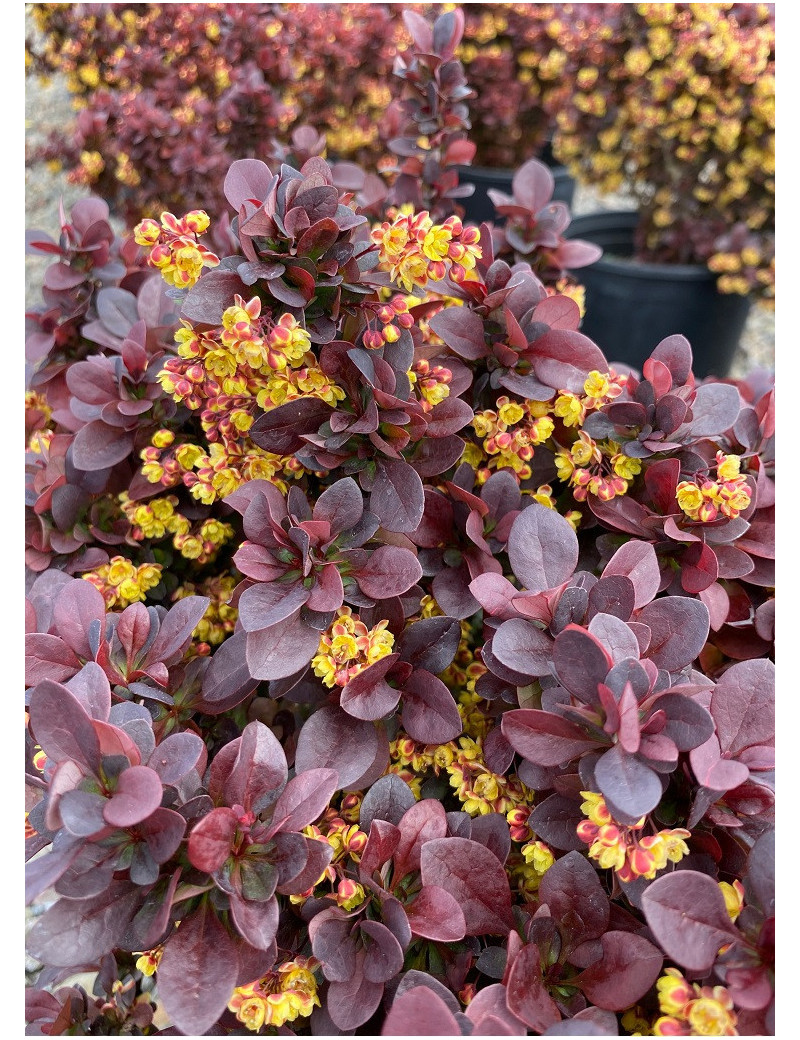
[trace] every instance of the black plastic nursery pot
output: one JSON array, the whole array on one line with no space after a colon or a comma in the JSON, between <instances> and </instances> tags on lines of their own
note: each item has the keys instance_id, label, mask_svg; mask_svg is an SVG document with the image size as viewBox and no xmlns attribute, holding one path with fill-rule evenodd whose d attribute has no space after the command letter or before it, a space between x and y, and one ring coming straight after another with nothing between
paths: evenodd
<instances>
[{"instance_id":1,"label":"black plastic nursery pot","mask_svg":"<svg viewBox=\"0 0 800 1040\"><path fill-rule=\"evenodd\" d=\"M459 168L459 183L471 183L475 185L475 191L472 196L458 200L465 210L465 217L468 221L478 224L484 221L491 221L497 224L504 223L504 218L497 216L492 202L487 193L488 188L498 190L508 195L512 195L512 181L515 171L496 168L471 166ZM555 165L550 167L555 181L553 200L563 202L571 206L575 189L575 182L564 166Z\"/></svg>"},{"instance_id":2,"label":"black plastic nursery pot","mask_svg":"<svg viewBox=\"0 0 800 1040\"><path fill-rule=\"evenodd\" d=\"M648 263L632 260L638 215L635 211L609 211L574 217L564 237L588 240L602 247L605 254L593 264L572 272L586 289L586 312L580 330L601 348L610 362L621 362L639 370L661 340L676 332L685 335L693 349L693 373L701 379L711 375L722 378L728 373L751 307L751 299L740 295L718 293L714 274L703 265L677 265Z\"/></svg>"}]
</instances>

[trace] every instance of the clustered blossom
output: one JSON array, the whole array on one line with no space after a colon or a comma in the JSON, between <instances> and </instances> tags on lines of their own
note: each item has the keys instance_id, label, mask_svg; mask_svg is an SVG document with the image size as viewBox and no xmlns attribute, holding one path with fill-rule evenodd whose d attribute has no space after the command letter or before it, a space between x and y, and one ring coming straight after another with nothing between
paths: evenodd
<instances>
[{"instance_id":1,"label":"clustered blossom","mask_svg":"<svg viewBox=\"0 0 800 1040\"><path fill-rule=\"evenodd\" d=\"M185 582L176 589L172 596L175 601L191 596L199 595L208 598L208 607L192 633L197 653L210 653L211 647L220 645L234 631L239 612L230 602L238 580L230 574L224 574L212 575L196 585L191 582Z\"/></svg>"},{"instance_id":2,"label":"clustered blossom","mask_svg":"<svg viewBox=\"0 0 800 1040\"><path fill-rule=\"evenodd\" d=\"M121 609L133 603L144 601L148 592L160 583L162 574L162 565L155 563L143 563L138 566L124 556L114 556L105 564L80 576L95 586L102 595L107 607Z\"/></svg>"},{"instance_id":3,"label":"clustered blossom","mask_svg":"<svg viewBox=\"0 0 800 1040\"><path fill-rule=\"evenodd\" d=\"M429 282L438 282L448 277L457 283L473 277L476 262L482 255L479 228L465 224L456 216L450 216L441 224L435 224L426 209L415 213L398 213L392 221L387 220L372 229L371 239L379 248L379 261L382 268L409 293L426 288Z\"/></svg>"},{"instance_id":4,"label":"clustered blossom","mask_svg":"<svg viewBox=\"0 0 800 1040\"><path fill-rule=\"evenodd\" d=\"M630 457L621 452L620 445L612 441L597 442L582 429L569 449L560 449L556 454L555 458L559 479L568 481L572 487L575 500L579 502L586 501L587 495L593 495L603 501L627 494L630 482L641 472L641 460Z\"/></svg>"},{"instance_id":5,"label":"clustered blossom","mask_svg":"<svg viewBox=\"0 0 800 1040\"><path fill-rule=\"evenodd\" d=\"M322 679L326 687L338 686L343 687L368 666L380 660L391 652L394 644L394 635L386 630L388 622L383 620L368 629L358 616L354 616L351 608L346 606L338 609L336 617L321 636L318 651L311 663L315 674Z\"/></svg>"},{"instance_id":6,"label":"clustered blossom","mask_svg":"<svg viewBox=\"0 0 800 1040\"><path fill-rule=\"evenodd\" d=\"M737 1017L731 996L724 986L704 986L688 982L678 968L667 968L664 975L657 980L659 1006L663 1014L652 1024L653 1036L738 1036Z\"/></svg>"},{"instance_id":7,"label":"clustered blossom","mask_svg":"<svg viewBox=\"0 0 800 1040\"><path fill-rule=\"evenodd\" d=\"M195 285L203 269L218 267L220 260L217 256L198 241L198 236L207 231L211 220L203 210L192 210L181 218L177 218L170 212L161 213L160 224L148 217L137 225L134 232L135 243L148 248L148 263L159 270L167 283L179 289L187 289Z\"/></svg>"},{"instance_id":8,"label":"clustered blossom","mask_svg":"<svg viewBox=\"0 0 800 1040\"><path fill-rule=\"evenodd\" d=\"M740 457L718 451L716 455L717 470L716 479L709 477L680 481L676 488L676 497L680 507L689 519L705 523L713 522L721 515L729 519L736 519L741 512L750 506L752 494L744 474L740 473Z\"/></svg>"},{"instance_id":9,"label":"clustered blossom","mask_svg":"<svg viewBox=\"0 0 800 1040\"><path fill-rule=\"evenodd\" d=\"M670 862L677 863L690 852L685 839L691 838L691 832L684 828L664 829L652 834L643 834L647 818L643 817L631 826L620 825L613 818L602 796L594 792L581 791L583 802L580 809L589 818L577 826L577 833L582 842L590 845L589 856L597 861L603 869L613 868L617 876L623 881L632 881L640 877L653 878L658 871L665 869Z\"/></svg>"},{"instance_id":10,"label":"clustered blossom","mask_svg":"<svg viewBox=\"0 0 800 1040\"><path fill-rule=\"evenodd\" d=\"M237 987L228 1005L229 1010L235 1013L237 1019L251 1031L257 1032L264 1026L278 1028L301 1017L308 1017L315 1006L320 1006L314 970L320 965L316 958L299 956L292 960L283 962L261 978L242 987Z\"/></svg>"}]
</instances>

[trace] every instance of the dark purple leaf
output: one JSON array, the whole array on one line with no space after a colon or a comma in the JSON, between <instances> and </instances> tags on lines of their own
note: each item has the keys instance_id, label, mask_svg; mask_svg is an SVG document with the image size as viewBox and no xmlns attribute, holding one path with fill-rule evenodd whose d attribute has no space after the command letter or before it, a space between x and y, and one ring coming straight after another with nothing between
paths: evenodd
<instances>
[{"instance_id":1,"label":"dark purple leaf","mask_svg":"<svg viewBox=\"0 0 800 1040\"><path fill-rule=\"evenodd\" d=\"M444 838L447 833L447 822L444 809L440 802L429 798L425 798L411 806L404 814L398 824L400 839L394 854L394 876L397 881L410 872L419 870L421 851L426 842L435 839Z\"/></svg>"},{"instance_id":2,"label":"dark purple leaf","mask_svg":"<svg viewBox=\"0 0 800 1040\"><path fill-rule=\"evenodd\" d=\"M365 978L363 972L365 953L361 951L358 958L358 965L352 977L345 981L332 981L328 987L327 1010L333 1023L340 1029L349 1032L364 1024L376 1011L383 995L384 984L370 981Z\"/></svg>"},{"instance_id":3,"label":"dark purple leaf","mask_svg":"<svg viewBox=\"0 0 800 1040\"><path fill-rule=\"evenodd\" d=\"M341 532L355 526L361 518L364 508L363 495L354 478L344 477L329 487L318 497L313 512L314 519L327 521L330 525L331 537L335 537Z\"/></svg>"},{"instance_id":4,"label":"dark purple leaf","mask_svg":"<svg viewBox=\"0 0 800 1040\"><path fill-rule=\"evenodd\" d=\"M509 885L504 868L492 852L479 843L459 837L448 837L428 841L422 846L420 864L423 885L434 885L445 889L461 905L467 926L467 935L500 934L504 935L514 926Z\"/></svg>"},{"instance_id":5,"label":"dark purple leaf","mask_svg":"<svg viewBox=\"0 0 800 1040\"><path fill-rule=\"evenodd\" d=\"M405 908L411 930L414 935L440 942L457 942L464 938L466 931L466 922L460 905L453 896L442 888L430 884L422 887L418 895L411 904L406 904Z\"/></svg>"},{"instance_id":6,"label":"dark purple leaf","mask_svg":"<svg viewBox=\"0 0 800 1040\"><path fill-rule=\"evenodd\" d=\"M377 601L404 594L422 577L422 568L417 558L411 550L392 545L382 545L371 553L364 567L360 568L354 575L362 591L368 596Z\"/></svg>"},{"instance_id":7,"label":"dark purple leaf","mask_svg":"<svg viewBox=\"0 0 800 1040\"><path fill-rule=\"evenodd\" d=\"M469 360L475 360L487 354L483 320L466 306L460 307L448 307L431 317L429 324L431 329L458 355Z\"/></svg>"},{"instance_id":8,"label":"dark purple leaf","mask_svg":"<svg viewBox=\"0 0 800 1040\"><path fill-rule=\"evenodd\" d=\"M155 662L175 663L182 657L190 642L192 633L207 610L210 600L204 596L188 596L175 603L163 618L157 635L147 654L145 667Z\"/></svg>"},{"instance_id":9,"label":"dark purple leaf","mask_svg":"<svg viewBox=\"0 0 800 1040\"><path fill-rule=\"evenodd\" d=\"M392 824L397 824L404 814L415 802L413 793L405 781L395 774L391 773L377 780L366 793L360 807L359 825L362 830L369 833L371 823L375 820L385 821Z\"/></svg>"},{"instance_id":10,"label":"dark purple leaf","mask_svg":"<svg viewBox=\"0 0 800 1040\"><path fill-rule=\"evenodd\" d=\"M27 937L28 952L43 963L57 967L71 967L94 963L119 944L143 897L142 889L127 881L114 881L99 894L89 899L61 899L36 920Z\"/></svg>"},{"instance_id":11,"label":"dark purple leaf","mask_svg":"<svg viewBox=\"0 0 800 1040\"><path fill-rule=\"evenodd\" d=\"M536 376L549 386L579 394L583 393L584 384L590 370L607 371L608 363L599 347L585 335L576 331L561 329L551 329L536 340L532 348L532 359Z\"/></svg>"},{"instance_id":12,"label":"dark purple leaf","mask_svg":"<svg viewBox=\"0 0 800 1040\"><path fill-rule=\"evenodd\" d=\"M597 703L597 684L604 682L613 662L600 640L592 634L579 626L569 625L557 636L553 645L552 656L555 672L561 684L572 694L585 703L590 704Z\"/></svg>"},{"instance_id":13,"label":"dark purple leaf","mask_svg":"<svg viewBox=\"0 0 800 1040\"><path fill-rule=\"evenodd\" d=\"M170 734L155 748L147 764L159 775L163 785L177 785L190 771L198 766L205 751L205 744L200 736L187 730Z\"/></svg>"},{"instance_id":14,"label":"dark purple leaf","mask_svg":"<svg viewBox=\"0 0 800 1040\"><path fill-rule=\"evenodd\" d=\"M662 786L657 774L637 758L625 752L619 745L615 745L601 756L594 767L595 779L600 791L608 803L626 815L637 819L650 812L658 805L662 795Z\"/></svg>"},{"instance_id":15,"label":"dark purple leaf","mask_svg":"<svg viewBox=\"0 0 800 1040\"><path fill-rule=\"evenodd\" d=\"M553 639L540 628L528 621L518 618L512 618L501 625L492 638L492 653L502 665L526 676L542 677L549 674L553 651Z\"/></svg>"},{"instance_id":16,"label":"dark purple leaf","mask_svg":"<svg viewBox=\"0 0 800 1040\"><path fill-rule=\"evenodd\" d=\"M296 769L300 772L317 767L338 770L340 787L344 789L363 775L374 762L381 746L377 729L372 722L355 720L339 707L326 705L315 712L303 725L298 740L295 758Z\"/></svg>"},{"instance_id":17,"label":"dark purple leaf","mask_svg":"<svg viewBox=\"0 0 800 1040\"><path fill-rule=\"evenodd\" d=\"M84 659L93 658L88 636L89 629L93 621L99 621L102 628L105 624L106 609L102 595L91 583L82 579L73 579L59 590L53 609L53 622L60 636L75 653Z\"/></svg>"},{"instance_id":18,"label":"dark purple leaf","mask_svg":"<svg viewBox=\"0 0 800 1040\"><path fill-rule=\"evenodd\" d=\"M204 1035L215 1023L226 1008L237 982L239 964L235 945L230 935L220 922L208 903L181 920L181 924L166 944L158 969L159 994L167 1014L176 1028L186 1035Z\"/></svg>"},{"instance_id":19,"label":"dark purple leaf","mask_svg":"<svg viewBox=\"0 0 800 1040\"><path fill-rule=\"evenodd\" d=\"M399 644L400 659L408 662L416 668L421 668L435 674L444 671L452 662L459 645L461 631L459 622L455 618L437 616L420 620L406 627L402 634Z\"/></svg>"},{"instance_id":20,"label":"dark purple leaf","mask_svg":"<svg viewBox=\"0 0 800 1040\"><path fill-rule=\"evenodd\" d=\"M72 460L77 470L94 471L110 468L126 459L134 446L135 434L107 424L101 420L95 420L80 429L76 435L71 447Z\"/></svg>"},{"instance_id":21,"label":"dark purple leaf","mask_svg":"<svg viewBox=\"0 0 800 1040\"><path fill-rule=\"evenodd\" d=\"M523 757L540 766L556 766L567 763L587 752L598 748L598 741L591 738L577 725L549 712L536 709L514 709L503 714L501 724L502 732L513 748Z\"/></svg>"},{"instance_id":22,"label":"dark purple leaf","mask_svg":"<svg viewBox=\"0 0 800 1040\"><path fill-rule=\"evenodd\" d=\"M601 958L584 970L576 981L586 996L595 1006L612 1011L622 1011L639 1001L655 982L661 970L663 958L658 949L643 936L621 931L609 931L601 936L602 952Z\"/></svg>"},{"instance_id":23,"label":"dark purple leaf","mask_svg":"<svg viewBox=\"0 0 800 1040\"><path fill-rule=\"evenodd\" d=\"M719 382L703 384L697 388L696 395L691 407L693 415L690 429L692 438L713 437L725 432L733 427L741 409L742 403L737 387Z\"/></svg>"},{"instance_id":24,"label":"dark purple leaf","mask_svg":"<svg viewBox=\"0 0 800 1040\"><path fill-rule=\"evenodd\" d=\"M736 663L723 673L712 695L711 707L723 755L734 756L749 746L775 743L775 665L765 658Z\"/></svg>"},{"instance_id":25,"label":"dark purple leaf","mask_svg":"<svg viewBox=\"0 0 800 1040\"><path fill-rule=\"evenodd\" d=\"M292 584L273 582L267 583L261 582L244 589L238 601L239 620L245 631L249 633L271 628L286 620L309 600L310 591L299 582Z\"/></svg>"},{"instance_id":26,"label":"dark purple leaf","mask_svg":"<svg viewBox=\"0 0 800 1040\"><path fill-rule=\"evenodd\" d=\"M442 744L455 739L462 733L463 721L450 691L443 681L424 669L416 669L405 682L402 689L403 704L402 711L402 725L410 737L422 743Z\"/></svg>"},{"instance_id":27,"label":"dark purple leaf","mask_svg":"<svg viewBox=\"0 0 800 1040\"><path fill-rule=\"evenodd\" d=\"M585 857L576 851L570 851L567 855L557 860L542 879L539 892L540 901L548 906L551 916L562 923L562 929L572 945L600 937L608 928L610 905L596 871Z\"/></svg>"},{"instance_id":28,"label":"dark purple leaf","mask_svg":"<svg viewBox=\"0 0 800 1040\"><path fill-rule=\"evenodd\" d=\"M285 831L300 831L317 819L328 806L331 798L338 787L338 772L330 769L312 769L299 773L289 781L276 802L273 812L273 824L280 822L281 829Z\"/></svg>"},{"instance_id":29,"label":"dark purple leaf","mask_svg":"<svg viewBox=\"0 0 800 1040\"><path fill-rule=\"evenodd\" d=\"M507 551L512 570L523 586L530 591L537 592L553 588L570 578L575 570L578 559L578 542L576 533L567 521L555 510L534 502L520 513L514 520L508 538Z\"/></svg>"},{"instance_id":30,"label":"dark purple leaf","mask_svg":"<svg viewBox=\"0 0 800 1040\"><path fill-rule=\"evenodd\" d=\"M634 585L630 578L621 575L611 576L603 575L589 591L587 615L590 620L597 614L611 615L625 622L631 618L635 605L635 592Z\"/></svg>"},{"instance_id":31,"label":"dark purple leaf","mask_svg":"<svg viewBox=\"0 0 800 1040\"><path fill-rule=\"evenodd\" d=\"M558 794L553 794L537 805L530 816L530 824L534 831L541 839L558 849L574 851L585 850L585 845L577 836L576 829L578 824L584 820L577 801Z\"/></svg>"},{"instance_id":32,"label":"dark purple leaf","mask_svg":"<svg viewBox=\"0 0 800 1040\"><path fill-rule=\"evenodd\" d=\"M238 750L232 769L225 782L225 797L228 805L241 805L246 809L259 813L275 802L286 783L288 772L284 751L272 730L260 721L254 720L243 729L241 738L237 738Z\"/></svg>"},{"instance_id":33,"label":"dark purple leaf","mask_svg":"<svg viewBox=\"0 0 800 1040\"><path fill-rule=\"evenodd\" d=\"M705 974L714 964L720 948L738 934L727 912L724 899L717 883L711 877L692 870L680 870L655 879L644 892L641 903L647 924L666 955L684 968Z\"/></svg>"},{"instance_id":34,"label":"dark purple leaf","mask_svg":"<svg viewBox=\"0 0 800 1040\"><path fill-rule=\"evenodd\" d=\"M705 742L714 733L714 720L707 709L691 697L680 693L677 687L674 692L663 694L656 702L658 710L663 710L667 716L667 722L663 731L675 744L678 750L685 752Z\"/></svg>"},{"instance_id":35,"label":"dark purple leaf","mask_svg":"<svg viewBox=\"0 0 800 1040\"><path fill-rule=\"evenodd\" d=\"M305 444L301 435L315 433L329 418L332 412L331 406L318 398L303 397L279 406L260 416L250 429L249 434L254 443L268 451L282 455L291 455Z\"/></svg>"},{"instance_id":36,"label":"dark purple leaf","mask_svg":"<svg viewBox=\"0 0 800 1040\"><path fill-rule=\"evenodd\" d=\"M95 727L80 702L64 687L49 680L44 680L33 690L30 700L30 715L31 725L37 741L49 759L58 762L73 760L84 768L87 773L94 773L100 764L100 745Z\"/></svg>"},{"instance_id":37,"label":"dark purple leaf","mask_svg":"<svg viewBox=\"0 0 800 1040\"><path fill-rule=\"evenodd\" d=\"M403 993L396 998L384 1022L380 1036L460 1036L460 1031L458 1023L442 998L426 986L420 985ZM406 17L414 12L404 12Z\"/></svg>"},{"instance_id":38,"label":"dark purple leaf","mask_svg":"<svg viewBox=\"0 0 800 1040\"><path fill-rule=\"evenodd\" d=\"M400 690L389 685L385 680L385 675L397 660L397 654L391 654L369 666L353 678L344 688L340 696L340 705L347 713L355 718L370 721L376 721L393 711L400 699Z\"/></svg>"},{"instance_id":39,"label":"dark purple leaf","mask_svg":"<svg viewBox=\"0 0 800 1040\"><path fill-rule=\"evenodd\" d=\"M282 840L288 837L301 837L305 844L305 865L285 883L279 880L277 891L284 895L305 892L314 886L331 860L333 853L333 848L325 841L320 841L300 835L288 834L278 834L276 838L276 843L281 851ZM283 867L282 863L278 860L278 866Z\"/></svg>"},{"instance_id":40,"label":"dark purple leaf","mask_svg":"<svg viewBox=\"0 0 800 1040\"><path fill-rule=\"evenodd\" d=\"M401 459L379 459L377 465L377 469L370 497L370 508L380 519L382 526L393 532L407 533L415 530L419 525L424 509L424 490L420 476L408 463Z\"/></svg>"},{"instance_id":41,"label":"dark purple leaf","mask_svg":"<svg viewBox=\"0 0 800 1040\"><path fill-rule=\"evenodd\" d=\"M599 641L610 655L613 663L618 664L627 659L638 660L639 650L639 642L635 632L626 622L610 614L598 613L591 620L588 627L589 633Z\"/></svg>"},{"instance_id":42,"label":"dark purple leaf","mask_svg":"<svg viewBox=\"0 0 800 1040\"><path fill-rule=\"evenodd\" d=\"M60 637L43 633L30 632L25 634L25 686L34 686L44 680L49 680L60 683L75 675L82 665L73 651Z\"/></svg>"},{"instance_id":43,"label":"dark purple leaf","mask_svg":"<svg viewBox=\"0 0 800 1040\"><path fill-rule=\"evenodd\" d=\"M265 901L252 902L231 894L230 903L232 919L237 929L250 945L259 950L269 950L275 938L279 921L279 908L276 898Z\"/></svg>"},{"instance_id":44,"label":"dark purple leaf","mask_svg":"<svg viewBox=\"0 0 800 1040\"><path fill-rule=\"evenodd\" d=\"M403 966L403 950L397 939L387 927L378 921L362 920L360 924L361 935L368 937L364 942L366 954L364 961L364 975L369 981L383 983L396 976Z\"/></svg>"},{"instance_id":45,"label":"dark purple leaf","mask_svg":"<svg viewBox=\"0 0 800 1040\"><path fill-rule=\"evenodd\" d=\"M300 617L298 610L297 615L280 622L270 628L247 633L246 648L246 660L251 677L255 679L281 679L293 675L310 663L319 645L319 632L309 627Z\"/></svg>"},{"instance_id":46,"label":"dark purple leaf","mask_svg":"<svg viewBox=\"0 0 800 1040\"><path fill-rule=\"evenodd\" d=\"M179 847L186 830L186 820L177 812L171 809L159 807L146 819L139 824L138 831L144 838L147 843L149 852L155 862L159 864L167 862Z\"/></svg>"},{"instance_id":47,"label":"dark purple leaf","mask_svg":"<svg viewBox=\"0 0 800 1040\"><path fill-rule=\"evenodd\" d=\"M669 596L647 604L639 613L636 620L651 628L651 641L647 657L659 668L669 671L676 671L693 662L702 650L708 636L710 624L708 609L701 601L677 596Z\"/></svg>"}]
</instances>

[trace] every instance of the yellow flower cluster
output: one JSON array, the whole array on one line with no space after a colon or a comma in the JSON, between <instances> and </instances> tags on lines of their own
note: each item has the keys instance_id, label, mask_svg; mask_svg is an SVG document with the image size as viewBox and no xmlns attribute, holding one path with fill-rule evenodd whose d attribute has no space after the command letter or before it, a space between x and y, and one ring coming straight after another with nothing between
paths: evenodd
<instances>
[{"instance_id":1,"label":"yellow flower cluster","mask_svg":"<svg viewBox=\"0 0 800 1040\"><path fill-rule=\"evenodd\" d=\"M102 593L107 608L121 610L132 603L143 601L148 591L158 585L161 579L162 566L154 563L147 563L137 566L123 556L115 556L110 559L109 563L80 576L91 583Z\"/></svg>"},{"instance_id":2,"label":"yellow flower cluster","mask_svg":"<svg viewBox=\"0 0 800 1040\"><path fill-rule=\"evenodd\" d=\"M257 1032L264 1027L280 1028L288 1022L293 1022L299 1017L309 1017L315 1006L321 1006L317 991L317 982L314 972L320 962L314 958L297 955L293 960L282 963L261 978L244 986L236 988L228 1004L228 1008L249 1031Z\"/></svg>"},{"instance_id":3,"label":"yellow flower cluster","mask_svg":"<svg viewBox=\"0 0 800 1040\"><path fill-rule=\"evenodd\" d=\"M168 212L162 212L160 225L154 220L147 218L139 223L134 230L134 242L149 249L148 264L159 269L165 281L170 285L179 288L190 288L196 284L204 267L211 268L219 265L219 258L198 241L198 236L206 231L211 220L203 210L193 210L180 219Z\"/></svg>"},{"instance_id":4,"label":"yellow flower cluster","mask_svg":"<svg viewBox=\"0 0 800 1040\"><path fill-rule=\"evenodd\" d=\"M602 795L593 792L581 791L584 800L580 809L589 818L577 826L578 837L590 846L589 857L595 859L603 869L613 868L622 881L631 881L639 877L651 879L670 862L677 863L689 852L685 839L691 837L691 832L684 828L666 829L650 835L641 835L647 819L643 817L631 826L624 826L614 821Z\"/></svg>"},{"instance_id":5,"label":"yellow flower cluster","mask_svg":"<svg viewBox=\"0 0 800 1040\"><path fill-rule=\"evenodd\" d=\"M500 775L493 773L484 762L482 741L468 736L461 736L452 762L446 766L450 784L462 805L462 810L472 816L483 815L494 812L504 815L517 806L531 802L534 794L514 774Z\"/></svg>"},{"instance_id":6,"label":"yellow flower cluster","mask_svg":"<svg viewBox=\"0 0 800 1040\"><path fill-rule=\"evenodd\" d=\"M630 483L641 471L641 460L623 455L617 442L609 441L597 442L582 430L569 449L559 449L554 456L559 479L570 484L576 501L583 502L591 493L604 502L627 492Z\"/></svg>"},{"instance_id":7,"label":"yellow flower cluster","mask_svg":"<svg viewBox=\"0 0 800 1040\"><path fill-rule=\"evenodd\" d=\"M677 968L668 967L656 983L660 1009L663 1013L653 1025L653 1036L689 1035L694 1036L738 1036L737 1019L732 998L724 986L710 987L688 982Z\"/></svg>"},{"instance_id":8,"label":"yellow flower cluster","mask_svg":"<svg viewBox=\"0 0 800 1040\"><path fill-rule=\"evenodd\" d=\"M207 596L210 601L205 613L192 634L192 639L198 644L195 648L198 653L210 653L210 647L218 645L229 635L233 633L238 615L238 610L229 603L238 581L230 574L212 575L198 584L186 582L177 588L172 596L173 601L194 595Z\"/></svg>"},{"instance_id":9,"label":"yellow flower cluster","mask_svg":"<svg viewBox=\"0 0 800 1040\"><path fill-rule=\"evenodd\" d=\"M124 491L119 497L120 503L133 528L132 537L139 542L145 539L159 540L169 534L173 534L172 545L185 558L195 560L201 565L212 561L220 547L232 538L235 532L231 524L212 518L199 522L193 529L190 521L174 508L179 504L176 496L166 496L152 499L145 503L132 502Z\"/></svg>"},{"instance_id":10,"label":"yellow flower cluster","mask_svg":"<svg viewBox=\"0 0 800 1040\"><path fill-rule=\"evenodd\" d=\"M382 620L369 630L349 606L343 606L337 611L337 615L320 638L318 650L311 663L315 674L322 679L324 685L330 688L336 686L343 687L368 666L377 662L392 652L395 637L387 629L388 621Z\"/></svg>"},{"instance_id":11,"label":"yellow flower cluster","mask_svg":"<svg viewBox=\"0 0 800 1040\"><path fill-rule=\"evenodd\" d=\"M372 242L379 246L379 261L381 268L389 272L393 280L410 293L417 289L425 289L429 281L442 281L446 276L457 282L468 278L481 254L479 230L473 226L465 226L457 216L450 216L442 225L434 225L427 211L416 213L402 213L374 228L371 233Z\"/></svg>"},{"instance_id":12,"label":"yellow flower cluster","mask_svg":"<svg viewBox=\"0 0 800 1040\"><path fill-rule=\"evenodd\" d=\"M545 442L554 432L554 422L550 415L550 407L546 403L534 401L517 401L503 395L497 398L495 408L476 412L470 423L481 440L483 450L489 458L488 463L489 470L508 468L521 480L528 479L532 473L530 461L533 457L534 447Z\"/></svg>"},{"instance_id":13,"label":"yellow flower cluster","mask_svg":"<svg viewBox=\"0 0 800 1040\"><path fill-rule=\"evenodd\" d=\"M427 412L451 395L449 385L452 379L452 371L443 365L431 365L427 359L419 359L408 373L412 386L416 386L421 398L422 409Z\"/></svg>"},{"instance_id":14,"label":"yellow flower cluster","mask_svg":"<svg viewBox=\"0 0 800 1040\"><path fill-rule=\"evenodd\" d=\"M684 514L692 520L705 523L714 521L721 517L734 519L751 504L751 491L744 475L740 474L740 457L733 455L726 455L721 450L716 453L717 475L715 480L709 477L680 481L676 489L676 496L678 503Z\"/></svg>"}]
</instances>

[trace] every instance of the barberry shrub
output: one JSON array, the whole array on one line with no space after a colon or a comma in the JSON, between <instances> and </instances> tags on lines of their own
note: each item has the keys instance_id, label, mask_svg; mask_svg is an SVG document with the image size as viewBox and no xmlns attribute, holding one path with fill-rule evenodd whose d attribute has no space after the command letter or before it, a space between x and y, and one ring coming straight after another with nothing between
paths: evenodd
<instances>
[{"instance_id":1,"label":"barberry shrub","mask_svg":"<svg viewBox=\"0 0 800 1040\"><path fill-rule=\"evenodd\" d=\"M39 309L28 314L26 418L26 899L41 911L28 933L28 952L42 967L26 993L28 1032L172 1035L737 1035L774 1030L774 391L770 377L697 382L689 343L677 334L656 345L641 374L612 364L580 330L580 305L541 278L531 260L496 252L492 230L390 199L360 202L368 182L342 186L342 172L313 154L297 167L242 157L229 166L222 186L230 212L155 213L118 241L101 200L84 200L62 217L59 240L31 232L31 248L51 255ZM410 19L414 48L397 68L457 84L462 15L451 10L429 25ZM529 166L517 180L506 245L517 254L558 244L535 239L544 182ZM409 164L406 187L445 205L447 183ZM228 219L231 248L221 257L204 239Z\"/></svg>"}]
</instances>

